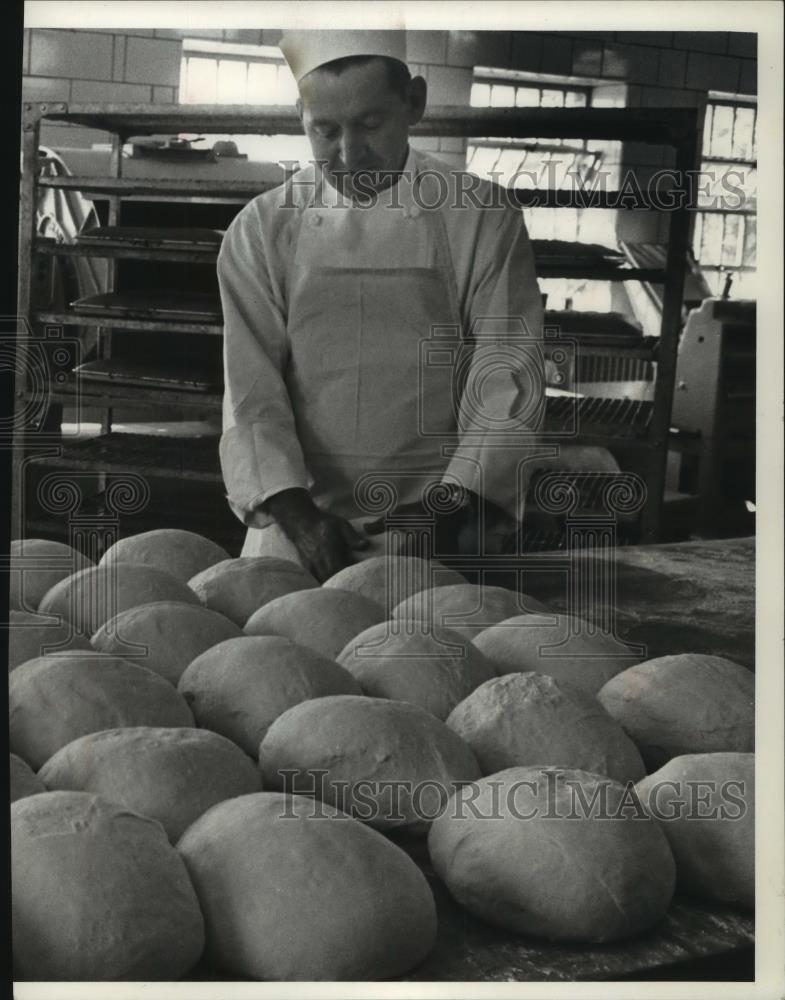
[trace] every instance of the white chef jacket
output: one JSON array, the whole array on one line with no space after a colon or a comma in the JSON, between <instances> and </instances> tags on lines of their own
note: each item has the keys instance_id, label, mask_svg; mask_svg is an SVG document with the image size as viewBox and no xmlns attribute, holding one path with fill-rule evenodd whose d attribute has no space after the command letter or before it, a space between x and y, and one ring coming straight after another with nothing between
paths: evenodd
<instances>
[{"instance_id":1,"label":"white chef jacket","mask_svg":"<svg viewBox=\"0 0 785 1000\"><path fill-rule=\"evenodd\" d=\"M272 520L256 508L275 493L294 487L309 489L314 485L296 431L296 420L286 382L288 355L287 326L287 267L303 212L316 191L323 204L347 204L337 190L321 179L318 168L310 163L278 188L254 198L236 216L225 235L218 259L218 274L224 320L224 361L225 387L221 463L230 507L245 524L262 527ZM493 184L456 170L432 156L410 149L404 169L405 179L426 171L443 176L441 211L456 281L459 313L463 331L470 331L477 323L504 331L517 319L534 343L541 337L543 313L531 246L520 210L511 205ZM461 454L475 459L484 447L475 434L459 444L449 466L450 477L476 489L468 462L462 469ZM487 481L482 485L484 494L515 514L514 486ZM506 447L520 453L534 446L531 434L516 442L508 435ZM544 393L544 378L534 391Z\"/></svg>"}]
</instances>

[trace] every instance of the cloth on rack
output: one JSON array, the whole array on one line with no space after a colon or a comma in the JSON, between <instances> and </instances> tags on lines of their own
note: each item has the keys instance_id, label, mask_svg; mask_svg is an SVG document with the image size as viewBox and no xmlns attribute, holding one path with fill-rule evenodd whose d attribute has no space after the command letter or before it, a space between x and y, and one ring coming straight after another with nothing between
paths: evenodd
<instances>
[{"instance_id":1,"label":"cloth on rack","mask_svg":"<svg viewBox=\"0 0 785 1000\"><path fill-rule=\"evenodd\" d=\"M64 310L72 299L108 291L108 266L104 259L86 257L41 258L41 267L34 274L34 301L38 309L56 311ZM36 211L36 236L52 239L59 243L74 243L78 234L99 225L99 218L93 202L79 191L40 187ZM72 175L63 158L49 147L39 147L40 177L60 177ZM78 328L83 361L94 352L97 339L97 329L93 327Z\"/></svg>"}]
</instances>

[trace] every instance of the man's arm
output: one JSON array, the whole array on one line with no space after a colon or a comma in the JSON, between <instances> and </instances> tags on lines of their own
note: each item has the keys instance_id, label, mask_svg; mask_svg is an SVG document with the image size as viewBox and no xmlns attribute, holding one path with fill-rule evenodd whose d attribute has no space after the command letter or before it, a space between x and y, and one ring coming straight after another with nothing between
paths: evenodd
<instances>
[{"instance_id":1,"label":"man's arm","mask_svg":"<svg viewBox=\"0 0 785 1000\"><path fill-rule=\"evenodd\" d=\"M270 265L271 248L265 244L263 223L254 204L240 214L227 232L218 259L218 275L224 319L224 366L225 388L220 456L223 476L231 509L248 526L261 528L276 520L297 548L305 565L321 582L352 561L351 550L367 544L346 521L320 511L311 498L312 479L307 470L284 377L288 356L284 302L276 276Z\"/></svg>"},{"instance_id":2,"label":"man's arm","mask_svg":"<svg viewBox=\"0 0 785 1000\"><path fill-rule=\"evenodd\" d=\"M532 249L520 209L508 208L488 211L482 222L468 300L467 325L474 337L474 351L460 403L460 441L444 475L447 481L456 480L506 512L511 524L522 519L526 472L520 475L524 458L537 450L539 430L543 422L545 382L542 349L543 306L536 276Z\"/></svg>"},{"instance_id":3,"label":"man's arm","mask_svg":"<svg viewBox=\"0 0 785 1000\"><path fill-rule=\"evenodd\" d=\"M245 524L261 527L272 519L258 513L260 505L274 494L289 488L309 489L313 483L305 465L284 376L288 355L284 308L279 288L268 259L270 248L263 243L262 218L253 202L233 221L223 241L217 267L224 322L224 381L223 432L220 444L221 466L231 508Z\"/></svg>"}]
</instances>

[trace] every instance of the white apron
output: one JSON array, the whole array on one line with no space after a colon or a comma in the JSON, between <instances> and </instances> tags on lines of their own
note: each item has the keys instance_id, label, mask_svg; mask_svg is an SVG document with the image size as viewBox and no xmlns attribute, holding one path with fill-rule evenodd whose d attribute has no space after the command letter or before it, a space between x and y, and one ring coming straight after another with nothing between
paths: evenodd
<instances>
[{"instance_id":1,"label":"white apron","mask_svg":"<svg viewBox=\"0 0 785 1000\"><path fill-rule=\"evenodd\" d=\"M461 328L458 291L441 210L426 210L413 203L411 181L400 181L393 206L384 199L373 208L328 206L315 196L303 211L287 274L290 359L286 379L306 465L315 482L311 493L318 507L351 519L369 520L374 514L360 505L354 491L358 482L371 473L393 485L397 504L417 501L427 483L438 482L449 462L443 446L455 440L456 414L454 391L421 394L421 349L436 324ZM242 555L273 555L299 561L295 547L276 524L248 531ZM357 558L379 553L378 541ZM423 203L434 203L423 183Z\"/></svg>"}]
</instances>

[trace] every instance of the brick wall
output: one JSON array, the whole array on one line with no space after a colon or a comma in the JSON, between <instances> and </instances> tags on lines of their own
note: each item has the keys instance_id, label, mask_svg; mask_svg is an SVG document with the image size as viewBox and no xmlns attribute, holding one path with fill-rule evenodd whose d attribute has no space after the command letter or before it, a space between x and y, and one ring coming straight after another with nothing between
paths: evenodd
<instances>
[{"instance_id":1,"label":"brick wall","mask_svg":"<svg viewBox=\"0 0 785 1000\"><path fill-rule=\"evenodd\" d=\"M158 32L130 29L119 32L104 30L80 30L32 29L24 32L23 75L23 99L31 101L56 101L87 102L102 101L156 103L176 103L180 76L181 41ZM88 147L95 142L107 142L106 133L78 127L46 125L42 129L42 143L55 146Z\"/></svg>"}]
</instances>

